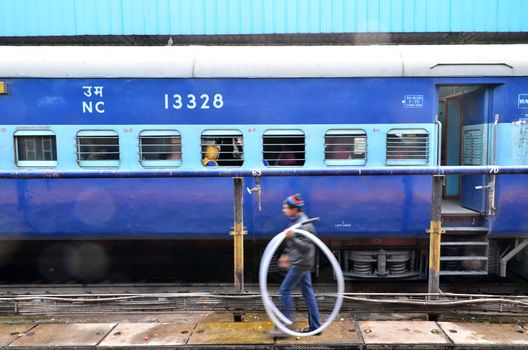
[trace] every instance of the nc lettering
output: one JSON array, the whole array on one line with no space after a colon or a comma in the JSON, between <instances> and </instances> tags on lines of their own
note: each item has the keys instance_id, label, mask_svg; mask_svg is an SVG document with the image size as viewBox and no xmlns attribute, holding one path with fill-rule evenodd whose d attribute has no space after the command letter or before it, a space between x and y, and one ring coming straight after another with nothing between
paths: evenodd
<instances>
[{"instance_id":1,"label":"nc lettering","mask_svg":"<svg viewBox=\"0 0 528 350\"><path fill-rule=\"evenodd\" d=\"M102 101L101 101L94 103L91 101L83 101L82 103L83 113L93 113L93 112L95 106L95 112L99 113L101 114L105 112L104 106L104 102Z\"/></svg>"}]
</instances>

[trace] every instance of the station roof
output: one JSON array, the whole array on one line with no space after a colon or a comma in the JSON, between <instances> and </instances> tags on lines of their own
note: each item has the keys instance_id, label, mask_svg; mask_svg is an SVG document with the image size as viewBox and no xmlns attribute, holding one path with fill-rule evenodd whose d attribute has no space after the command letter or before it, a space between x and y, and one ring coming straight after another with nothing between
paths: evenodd
<instances>
[{"instance_id":1,"label":"station roof","mask_svg":"<svg viewBox=\"0 0 528 350\"><path fill-rule=\"evenodd\" d=\"M428 43L432 44L502 42L528 42L528 22L524 19L528 11L528 1L521 0L281 0L40 0L1 0L0 44L131 45L166 45L170 36L175 44L214 44L218 45L249 44L305 44Z\"/></svg>"}]
</instances>

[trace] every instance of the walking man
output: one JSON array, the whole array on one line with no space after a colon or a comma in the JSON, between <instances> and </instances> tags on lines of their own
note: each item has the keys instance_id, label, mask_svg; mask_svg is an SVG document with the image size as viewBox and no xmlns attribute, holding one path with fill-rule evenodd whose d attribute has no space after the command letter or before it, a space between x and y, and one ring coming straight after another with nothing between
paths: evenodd
<instances>
[{"instance_id":1,"label":"walking man","mask_svg":"<svg viewBox=\"0 0 528 350\"><path fill-rule=\"evenodd\" d=\"M311 281L311 272L315 263L315 246L309 239L289 229L286 232L286 246L278 262L279 267L289 269L280 287L280 292L282 307L282 313L289 319L293 321L294 314L292 293L293 289L299 286L307 307L309 328L298 330L301 332L310 332L320 327L320 316L317 303ZM308 218L304 212L304 207L305 203L299 193L286 198L283 202L283 212L291 221L290 226L308 220ZM315 235L315 227L311 224L301 225L300 228L309 232ZM273 335L278 336L287 336L278 330L274 330Z\"/></svg>"}]
</instances>

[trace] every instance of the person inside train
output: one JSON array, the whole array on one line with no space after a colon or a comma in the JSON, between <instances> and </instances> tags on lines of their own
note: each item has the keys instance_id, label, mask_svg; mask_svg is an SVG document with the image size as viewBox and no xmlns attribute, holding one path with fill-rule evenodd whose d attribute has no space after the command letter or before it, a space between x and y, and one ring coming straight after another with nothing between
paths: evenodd
<instances>
[{"instance_id":1,"label":"person inside train","mask_svg":"<svg viewBox=\"0 0 528 350\"><path fill-rule=\"evenodd\" d=\"M349 145L339 144L335 144L333 145L327 145L326 149L326 153L327 155L326 159L333 160L342 160L351 159L351 154L350 147Z\"/></svg>"},{"instance_id":2,"label":"person inside train","mask_svg":"<svg viewBox=\"0 0 528 350\"><path fill-rule=\"evenodd\" d=\"M218 160L220 149L218 146L214 145L209 145L205 147L204 156L202 160L202 165L205 166L218 166Z\"/></svg>"},{"instance_id":3,"label":"person inside train","mask_svg":"<svg viewBox=\"0 0 528 350\"><path fill-rule=\"evenodd\" d=\"M325 151L326 159L331 160L345 160L354 159L354 154L360 154L360 152L355 153L355 148L358 143L357 138L341 136L330 136L325 139L326 144Z\"/></svg>"},{"instance_id":4,"label":"person inside train","mask_svg":"<svg viewBox=\"0 0 528 350\"><path fill-rule=\"evenodd\" d=\"M181 139L178 137L172 137L170 141L171 144L170 153L167 158L167 160L181 160Z\"/></svg>"},{"instance_id":5,"label":"person inside train","mask_svg":"<svg viewBox=\"0 0 528 350\"><path fill-rule=\"evenodd\" d=\"M300 287L301 292L305 300L308 313L308 321L309 327L298 331L303 332L311 332L321 327L320 316L317 303L313 289L311 279L311 272L315 265L315 245L307 238L297 233L290 229L285 230L286 238L286 246L278 261L279 267L289 269L279 289L282 307L281 311L287 318L293 321L294 315L292 293L293 289ZM284 199L282 213L290 219L290 226L308 220L307 216L304 212L305 203L300 194L295 194ZM311 224L300 225L300 229L316 234L314 226ZM288 335L277 328L269 333L276 337L285 337Z\"/></svg>"},{"instance_id":6,"label":"person inside train","mask_svg":"<svg viewBox=\"0 0 528 350\"><path fill-rule=\"evenodd\" d=\"M293 166L297 165L297 159L291 146L284 144L281 145L281 150L282 150L278 157L276 161L276 165L279 166Z\"/></svg>"},{"instance_id":7,"label":"person inside train","mask_svg":"<svg viewBox=\"0 0 528 350\"><path fill-rule=\"evenodd\" d=\"M89 161L98 160L109 160L113 159L113 155L109 148L107 147L101 147L97 146L99 147L94 147L92 151L88 154L85 160L91 160Z\"/></svg>"}]
</instances>

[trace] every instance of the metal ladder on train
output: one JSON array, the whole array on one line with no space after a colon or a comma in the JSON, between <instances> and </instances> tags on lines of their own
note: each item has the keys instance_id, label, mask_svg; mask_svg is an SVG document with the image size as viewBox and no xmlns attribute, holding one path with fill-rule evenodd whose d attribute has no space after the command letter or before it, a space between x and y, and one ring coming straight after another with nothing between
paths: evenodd
<instances>
[{"instance_id":1,"label":"metal ladder on train","mask_svg":"<svg viewBox=\"0 0 528 350\"><path fill-rule=\"evenodd\" d=\"M489 248L488 229L484 224L485 217L479 213L467 211L463 213L442 213L442 228L446 231L442 235L441 247L440 268L440 276L460 276L464 275L468 276L487 275L489 262Z\"/></svg>"}]
</instances>

